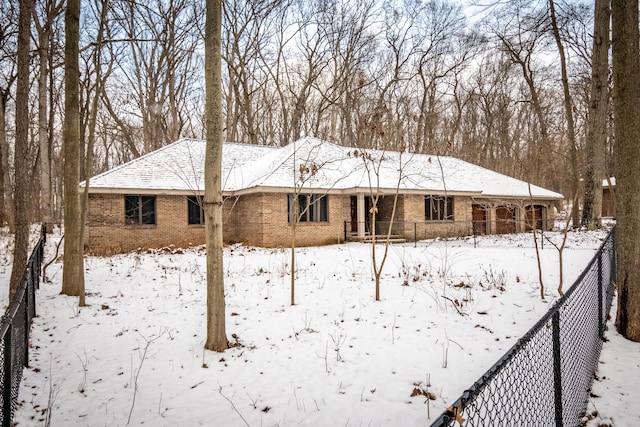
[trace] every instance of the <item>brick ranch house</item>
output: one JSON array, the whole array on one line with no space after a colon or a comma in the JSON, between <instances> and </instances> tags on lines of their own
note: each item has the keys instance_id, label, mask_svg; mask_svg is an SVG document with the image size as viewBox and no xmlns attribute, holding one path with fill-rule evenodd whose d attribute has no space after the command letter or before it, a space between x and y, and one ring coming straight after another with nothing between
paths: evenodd
<instances>
[{"instance_id":1,"label":"brick ranch house","mask_svg":"<svg viewBox=\"0 0 640 427\"><path fill-rule=\"evenodd\" d=\"M296 244L301 246L339 243L347 239L364 239L371 231L372 196L378 195L376 222L377 235L386 233L395 199L396 209L392 228L394 236L423 239L443 235L461 235L517 232L532 228L549 229L553 223L554 204L563 199L562 195L451 157L348 148L310 137L306 137L282 148L228 143L223 146L223 228L225 241L265 247L290 246L292 225L296 218ZM90 179L85 248L90 253L104 254L167 246L185 247L204 243L203 214L199 205L204 189L204 160L205 140L182 139Z\"/></svg>"}]
</instances>

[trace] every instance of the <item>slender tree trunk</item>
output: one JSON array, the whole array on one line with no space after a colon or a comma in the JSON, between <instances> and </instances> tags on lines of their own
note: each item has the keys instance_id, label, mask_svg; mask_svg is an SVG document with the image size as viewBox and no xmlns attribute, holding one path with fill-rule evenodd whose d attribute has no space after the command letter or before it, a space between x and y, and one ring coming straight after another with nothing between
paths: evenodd
<instances>
[{"instance_id":1,"label":"slender tree trunk","mask_svg":"<svg viewBox=\"0 0 640 427\"><path fill-rule=\"evenodd\" d=\"M53 55L49 55L48 58L49 64L47 68L48 70L48 100L49 104L48 111L49 116L48 123L48 138L50 151L54 140L54 124L57 116L56 109L58 104L55 89L55 85L56 79L54 70L55 64ZM51 181L52 213L52 219L60 228L62 223L60 204L62 190L59 185L53 186L54 181ZM60 177L59 168L57 169L53 160L52 153L49 153L50 165L50 169L53 176ZM54 40L55 36L52 34L51 39ZM57 199L57 204L52 201Z\"/></svg>"},{"instance_id":2,"label":"slender tree trunk","mask_svg":"<svg viewBox=\"0 0 640 427\"><path fill-rule=\"evenodd\" d=\"M85 306L83 253L82 218L80 194L79 190L80 174L80 144L79 77L79 32L80 0L67 0L65 15L65 113L63 132L64 166L64 214L65 244L63 262L63 273L62 294L79 296L79 306Z\"/></svg>"},{"instance_id":3,"label":"slender tree trunk","mask_svg":"<svg viewBox=\"0 0 640 427\"><path fill-rule=\"evenodd\" d=\"M2 185L1 189L2 193L2 202L3 218L6 222L9 228L9 232L13 234L16 230L13 196L13 190L9 164L9 148L6 136L6 106L10 89L8 86L6 91L0 94L0 169L1 179Z\"/></svg>"},{"instance_id":4,"label":"slender tree trunk","mask_svg":"<svg viewBox=\"0 0 640 427\"><path fill-rule=\"evenodd\" d=\"M7 210L5 206L5 190L4 163L6 159L4 153L4 149L0 149L0 226L4 226L7 216ZM7 142L6 139L6 123L4 94L0 91L0 147L5 147Z\"/></svg>"},{"instance_id":5,"label":"slender tree trunk","mask_svg":"<svg viewBox=\"0 0 640 427\"><path fill-rule=\"evenodd\" d=\"M29 170L28 166L29 152L28 146L29 130L29 113L28 109L29 85L29 76L31 15L34 4L33 0L20 0L18 36L17 62L16 111L15 115L16 129L14 162L15 176L15 192L14 201L16 216L16 227L13 264L10 282L10 299L15 294L23 276L27 261L29 233L29 218L27 209L29 182Z\"/></svg>"},{"instance_id":6,"label":"slender tree trunk","mask_svg":"<svg viewBox=\"0 0 640 427\"><path fill-rule=\"evenodd\" d=\"M5 170L8 170L8 149L6 135L6 129L5 102L6 98L4 93L0 92L0 226L4 226L5 222L7 222L9 210L5 203L6 198L5 195L5 187L10 186L5 180Z\"/></svg>"},{"instance_id":7,"label":"slender tree trunk","mask_svg":"<svg viewBox=\"0 0 640 427\"><path fill-rule=\"evenodd\" d=\"M295 305L295 265L296 259L295 255L296 245L296 236L297 222L298 220L296 215L291 214L292 218L291 233L291 268L290 291L290 305ZM291 210L294 214L298 212L297 207L297 202L296 200L294 203L295 208ZM296 193L295 198L297 200L297 195Z\"/></svg>"},{"instance_id":8,"label":"slender tree trunk","mask_svg":"<svg viewBox=\"0 0 640 427\"><path fill-rule=\"evenodd\" d=\"M376 227L377 205L378 197L376 197L372 203L371 214L371 235L372 263L372 267L374 271L375 291L375 301L381 301L380 290L380 283L381 269L379 269L377 265L376 248Z\"/></svg>"},{"instance_id":9,"label":"slender tree trunk","mask_svg":"<svg viewBox=\"0 0 640 427\"><path fill-rule=\"evenodd\" d=\"M561 76L563 89L565 113L567 124L567 134L569 141L569 158L572 171L571 188L571 193L573 194L572 221L574 227L577 227L580 219L578 206L579 184L579 176L577 156L577 150L573 112L573 108L569 85L565 53L558 27L556 18L554 0L548 0L554 37L560 58L561 68Z\"/></svg>"},{"instance_id":10,"label":"slender tree trunk","mask_svg":"<svg viewBox=\"0 0 640 427\"><path fill-rule=\"evenodd\" d=\"M49 16L47 16L45 26L37 26L38 30L39 48L38 52L39 60L38 91L38 136L40 156L40 211L41 219L46 228L47 232L51 232L53 227L51 183L51 163L50 159L51 153L50 147L48 115L48 90L47 83L49 75L48 71L51 28L49 21Z\"/></svg>"},{"instance_id":11,"label":"slender tree trunk","mask_svg":"<svg viewBox=\"0 0 640 427\"><path fill-rule=\"evenodd\" d=\"M206 5L205 50L206 120L205 191L204 197L206 237L207 283L207 336L205 348L214 351L223 351L230 346L226 335L223 262L222 203L221 170L223 134L222 104L221 53L221 0L207 0Z\"/></svg>"},{"instance_id":12,"label":"slender tree trunk","mask_svg":"<svg viewBox=\"0 0 640 427\"><path fill-rule=\"evenodd\" d=\"M618 239L618 262L617 273L619 294L616 327L623 336L634 341L640 341L640 240L637 235L640 228L640 182L636 176L640 167L640 91L640 53L639 48L640 38L638 26L638 0L612 0L613 65L615 142Z\"/></svg>"},{"instance_id":13,"label":"slender tree trunk","mask_svg":"<svg viewBox=\"0 0 640 427\"><path fill-rule=\"evenodd\" d=\"M81 176L85 183L81 198L81 210L82 216L80 221L83 239L86 231L86 219L88 206L89 190L94 154L94 145L97 122L97 118L100 100L103 96L103 89L107 78L111 71L110 66L104 76L102 72L102 50L103 46L105 29L107 22L108 0L103 0L99 3L101 8L99 26L95 41L96 45L96 49L94 58L95 80L95 90L88 114L88 136L87 141L86 156L84 164L84 176Z\"/></svg>"},{"instance_id":14,"label":"slender tree trunk","mask_svg":"<svg viewBox=\"0 0 640 427\"><path fill-rule=\"evenodd\" d=\"M609 38L611 13L610 6L610 0L595 0L594 13L594 34L592 52L592 68L591 93L586 144L587 165L586 169L584 207L582 218L583 226L592 229L601 227L602 205L602 182L605 177L605 171L606 143L608 134L609 64L609 50L610 42Z\"/></svg>"}]
</instances>

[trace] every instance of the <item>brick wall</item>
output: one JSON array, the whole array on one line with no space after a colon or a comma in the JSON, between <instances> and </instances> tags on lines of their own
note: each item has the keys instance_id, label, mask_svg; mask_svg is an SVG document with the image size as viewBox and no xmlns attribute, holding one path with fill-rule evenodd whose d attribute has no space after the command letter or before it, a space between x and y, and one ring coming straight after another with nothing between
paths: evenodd
<instances>
[{"instance_id":1,"label":"brick wall","mask_svg":"<svg viewBox=\"0 0 640 427\"><path fill-rule=\"evenodd\" d=\"M124 218L125 213L124 202L124 195L118 194L89 194L89 207L87 215L87 230L85 244L85 250L90 253L103 254L120 253L139 249L156 248L171 245L178 247L184 247L203 244L205 239L204 225L188 225L187 212L187 198L183 196L156 196L156 225L125 225Z\"/></svg>"},{"instance_id":2,"label":"brick wall","mask_svg":"<svg viewBox=\"0 0 640 427\"><path fill-rule=\"evenodd\" d=\"M186 196L156 196L156 225L124 225L124 196L120 194L90 194L85 249L88 253L103 254L121 253L134 250L168 246L183 247L204 244L205 232L203 225L188 225L187 212L187 200ZM292 227L288 220L287 193L263 193L225 198L223 205L223 228L225 241L265 247L287 247L291 245ZM470 235L473 231L471 225L473 200L469 197L455 196L454 201L454 221L425 221L424 195L400 195L398 201L393 232L412 240L416 234L418 239L448 236ZM307 246L341 243L344 238L344 221L350 221L350 195L332 195L328 196L328 222L299 222L296 227L296 246ZM392 207L393 195L379 199L378 223L377 228L378 233L385 233ZM495 207L506 204L502 201L487 200L489 221L495 220ZM553 208L550 203L539 203L547 207L547 228L553 227ZM518 219L524 221L524 203L518 209ZM494 232L492 223L490 232Z\"/></svg>"},{"instance_id":3,"label":"brick wall","mask_svg":"<svg viewBox=\"0 0 640 427\"><path fill-rule=\"evenodd\" d=\"M203 244L205 240L205 231L203 225L189 225L187 217L187 200L185 196L156 196L156 225L124 225L124 194L90 194L85 248L88 253L101 254L109 254L126 252L134 250L168 246L185 247ZM225 241L265 247L290 247L292 227L288 220L286 194L264 193L225 198L223 205L223 229ZM303 246L333 244L343 241L343 224L350 216L349 197L340 195L328 195L328 222L298 223L296 230L296 246Z\"/></svg>"},{"instance_id":4,"label":"brick wall","mask_svg":"<svg viewBox=\"0 0 640 427\"><path fill-rule=\"evenodd\" d=\"M225 235L225 239L249 245L268 247L287 247L291 245L292 227L288 219L288 195L283 193L261 193L241 196L231 214L234 230ZM328 222L299 222L296 226L296 246L304 246L334 244L342 241L344 222L349 219L350 211L348 196L330 194L328 198Z\"/></svg>"},{"instance_id":5,"label":"brick wall","mask_svg":"<svg viewBox=\"0 0 640 427\"><path fill-rule=\"evenodd\" d=\"M454 221L425 221L425 195L408 195L404 197L404 228L405 238L412 240L416 237L418 240L452 236L467 235L470 231L472 210L472 201L470 197L456 196L454 198L453 213Z\"/></svg>"}]
</instances>

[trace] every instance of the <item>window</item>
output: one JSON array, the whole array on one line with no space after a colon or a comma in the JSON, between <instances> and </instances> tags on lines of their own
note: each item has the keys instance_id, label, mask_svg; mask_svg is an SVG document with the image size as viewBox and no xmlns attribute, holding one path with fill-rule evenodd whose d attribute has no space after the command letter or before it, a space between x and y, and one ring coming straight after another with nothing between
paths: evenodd
<instances>
[{"instance_id":1,"label":"window","mask_svg":"<svg viewBox=\"0 0 640 427\"><path fill-rule=\"evenodd\" d=\"M453 197L437 196L429 195L425 197L425 219L428 221L442 221L446 220L451 221L453 220Z\"/></svg>"},{"instance_id":2,"label":"window","mask_svg":"<svg viewBox=\"0 0 640 427\"><path fill-rule=\"evenodd\" d=\"M125 195L125 224L130 225L156 224L155 209L155 196L129 195Z\"/></svg>"},{"instance_id":3,"label":"window","mask_svg":"<svg viewBox=\"0 0 640 427\"><path fill-rule=\"evenodd\" d=\"M202 196L187 196L188 218L188 225L201 225L205 223L205 217L203 207L203 200Z\"/></svg>"},{"instance_id":4,"label":"window","mask_svg":"<svg viewBox=\"0 0 640 427\"><path fill-rule=\"evenodd\" d=\"M300 222L324 222L328 221L327 196L325 195L307 194L299 194L297 197L297 220ZM295 195L290 193L288 196L288 202L289 222L296 219L292 217L294 207Z\"/></svg>"}]
</instances>

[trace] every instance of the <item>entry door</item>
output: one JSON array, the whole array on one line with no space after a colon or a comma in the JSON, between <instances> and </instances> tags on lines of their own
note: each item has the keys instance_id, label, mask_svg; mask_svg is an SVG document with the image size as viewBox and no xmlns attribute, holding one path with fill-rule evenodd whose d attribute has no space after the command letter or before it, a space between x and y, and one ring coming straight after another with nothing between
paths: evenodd
<instances>
[{"instance_id":1,"label":"entry door","mask_svg":"<svg viewBox=\"0 0 640 427\"><path fill-rule=\"evenodd\" d=\"M472 205L472 215L473 231L474 235L483 235L487 234L487 212L485 208L480 205Z\"/></svg>"},{"instance_id":2,"label":"entry door","mask_svg":"<svg viewBox=\"0 0 640 427\"><path fill-rule=\"evenodd\" d=\"M372 216L371 211L373 204L371 197L365 197L364 202L365 200L365 233L371 234L371 222Z\"/></svg>"},{"instance_id":3,"label":"entry door","mask_svg":"<svg viewBox=\"0 0 640 427\"><path fill-rule=\"evenodd\" d=\"M533 206L527 206L526 211L526 228L528 232L534 228L541 230L545 230L545 207L540 205L535 205Z\"/></svg>"},{"instance_id":4,"label":"entry door","mask_svg":"<svg viewBox=\"0 0 640 427\"><path fill-rule=\"evenodd\" d=\"M506 207L502 206L496 208L496 234L508 234L516 232L516 222L515 224L516 209L512 207Z\"/></svg>"}]
</instances>

